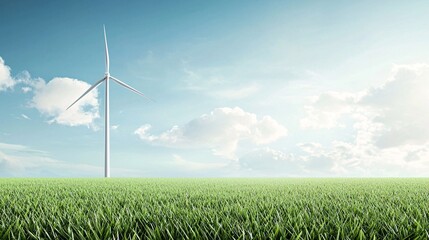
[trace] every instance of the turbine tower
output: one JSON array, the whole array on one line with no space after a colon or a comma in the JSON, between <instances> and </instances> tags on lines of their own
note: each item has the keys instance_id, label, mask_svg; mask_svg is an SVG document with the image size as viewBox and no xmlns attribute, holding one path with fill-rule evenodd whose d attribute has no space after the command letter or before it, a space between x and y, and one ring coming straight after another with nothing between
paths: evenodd
<instances>
[{"instance_id":1,"label":"turbine tower","mask_svg":"<svg viewBox=\"0 0 429 240\"><path fill-rule=\"evenodd\" d=\"M109 68L109 56L107 40L105 26L103 25L104 34L105 52L105 69L106 69L104 78L103 78L94 84L85 92L74 102L67 108L67 110L70 108L88 93L99 85L104 82L106 83L105 94L105 177L108 178L110 177L110 127L109 104L109 80L112 80L122 86L152 101L154 101L144 95L144 94L132 87L118 79L110 75Z\"/></svg>"}]
</instances>

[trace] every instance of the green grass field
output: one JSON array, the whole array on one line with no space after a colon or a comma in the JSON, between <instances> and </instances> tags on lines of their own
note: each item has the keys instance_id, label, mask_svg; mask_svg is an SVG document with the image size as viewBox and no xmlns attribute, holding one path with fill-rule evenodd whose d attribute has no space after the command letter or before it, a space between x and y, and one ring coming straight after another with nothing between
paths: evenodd
<instances>
[{"instance_id":1,"label":"green grass field","mask_svg":"<svg viewBox=\"0 0 429 240\"><path fill-rule=\"evenodd\" d=\"M258 239L429 239L429 179L106 179L0 179L0 239Z\"/></svg>"}]
</instances>

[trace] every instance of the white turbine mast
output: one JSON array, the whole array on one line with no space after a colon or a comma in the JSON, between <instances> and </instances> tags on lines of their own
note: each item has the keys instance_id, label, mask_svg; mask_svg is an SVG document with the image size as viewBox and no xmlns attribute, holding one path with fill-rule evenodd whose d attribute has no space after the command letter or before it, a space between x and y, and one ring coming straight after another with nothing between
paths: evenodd
<instances>
[{"instance_id":1,"label":"white turbine mast","mask_svg":"<svg viewBox=\"0 0 429 240\"><path fill-rule=\"evenodd\" d=\"M110 75L109 68L109 56L107 40L105 26L103 25L104 34L105 52L105 69L106 69L104 78L98 81L94 84L75 101L67 108L67 110L70 108L82 98L92 90L104 82L106 83L105 94L105 175L106 179L110 177L110 127L109 104L109 80L112 80L122 86L148 99L149 100L154 101L149 98L139 91L120 80Z\"/></svg>"}]
</instances>

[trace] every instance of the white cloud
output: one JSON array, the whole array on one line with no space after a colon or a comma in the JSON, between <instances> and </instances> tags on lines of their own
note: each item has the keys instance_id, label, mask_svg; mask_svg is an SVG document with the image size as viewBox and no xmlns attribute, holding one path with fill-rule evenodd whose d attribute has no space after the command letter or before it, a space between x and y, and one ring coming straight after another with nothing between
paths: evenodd
<instances>
[{"instance_id":1,"label":"white cloud","mask_svg":"<svg viewBox=\"0 0 429 240\"><path fill-rule=\"evenodd\" d=\"M311 109L301 121L306 127L327 128L337 127L345 124L344 118L349 118L349 125L343 130L354 136L353 141L349 142L334 140L330 144L313 146L300 145L301 149L308 154L303 159L312 162L309 166L319 161L327 163L328 171L334 174L365 176L426 176L429 169L429 126L427 122L429 115L427 104L429 100L427 89L429 85L429 65L424 64L394 66L391 77L382 85L354 93L326 93L319 96L307 109Z\"/></svg>"},{"instance_id":2,"label":"white cloud","mask_svg":"<svg viewBox=\"0 0 429 240\"><path fill-rule=\"evenodd\" d=\"M11 70L9 66L5 65L5 64L4 60L0 57L0 91L3 91L11 88L15 85L15 81L12 77L11 74Z\"/></svg>"},{"instance_id":3,"label":"white cloud","mask_svg":"<svg viewBox=\"0 0 429 240\"><path fill-rule=\"evenodd\" d=\"M379 147L391 147L398 146L402 144L417 144L429 141L429 126L427 122L429 115L428 107L429 97L427 90L429 86L429 65L423 64L416 64L414 65L400 65L394 66L391 77L382 85L359 92L355 93L328 92L316 97L311 105L306 106L307 112L307 116L301 120L301 125L305 128L333 128L342 125L340 118L344 116L348 116L354 119L358 125L365 119L366 124L370 123L372 127L371 133Z\"/></svg>"},{"instance_id":4,"label":"white cloud","mask_svg":"<svg viewBox=\"0 0 429 240\"><path fill-rule=\"evenodd\" d=\"M84 125L94 127L93 123L95 119L99 117L99 103L97 98L98 94L97 89L90 92L72 107L66 111L66 108L91 86L85 82L76 79L66 78L55 78L47 83L41 79L35 84L34 95L30 105L42 113L50 117L49 123L56 123L64 125L73 126Z\"/></svg>"},{"instance_id":5,"label":"white cloud","mask_svg":"<svg viewBox=\"0 0 429 240\"><path fill-rule=\"evenodd\" d=\"M86 125L94 128L93 121L99 117L98 102L98 91L94 90L89 93L71 108L66 111L66 108L91 86L82 81L76 79L56 77L47 83L41 78L32 79L29 72L25 71L18 74L16 78L12 78L9 66L5 65L4 61L0 56L0 91L8 89L19 83L26 85L20 88L23 93L33 92L34 94L29 106L36 108L41 113L50 117L49 123L56 123L71 126ZM22 115L23 118L30 119L26 116Z\"/></svg>"},{"instance_id":6,"label":"white cloud","mask_svg":"<svg viewBox=\"0 0 429 240\"><path fill-rule=\"evenodd\" d=\"M307 115L305 118L301 119L300 124L302 128L316 129L327 128L333 128L338 126L337 123L340 118L345 114L350 113L354 111L356 107L356 103L360 98L362 94L360 93L334 92L327 92L320 95L311 98L311 104L304 107Z\"/></svg>"},{"instance_id":7,"label":"white cloud","mask_svg":"<svg viewBox=\"0 0 429 240\"><path fill-rule=\"evenodd\" d=\"M140 127L135 132L142 140L156 144L172 147L206 147L212 150L214 155L218 155L230 159L236 159L235 153L240 141L248 141L257 145L268 144L286 135L287 131L285 127L269 116L265 116L260 119L255 114L247 112L238 107L232 108L216 108L211 113L203 115L190 121L186 124L182 126L174 126L169 130L156 136L149 133L151 126L147 124Z\"/></svg>"},{"instance_id":8,"label":"white cloud","mask_svg":"<svg viewBox=\"0 0 429 240\"><path fill-rule=\"evenodd\" d=\"M31 118L24 114L21 114L21 117L28 120L31 120Z\"/></svg>"},{"instance_id":9,"label":"white cloud","mask_svg":"<svg viewBox=\"0 0 429 240\"><path fill-rule=\"evenodd\" d=\"M378 116L373 120L380 124L384 127L380 132L376 142L379 147L392 147L404 144L423 144L429 141L429 126L428 122L429 116L428 106L429 100L429 96L428 92L429 86L429 65L425 64L417 64L415 65L399 65L394 67L391 79L381 86L369 90L367 95L360 101L361 105L377 109L379 112Z\"/></svg>"},{"instance_id":10,"label":"white cloud","mask_svg":"<svg viewBox=\"0 0 429 240\"><path fill-rule=\"evenodd\" d=\"M27 93L33 90L32 89L32 88L27 86L26 87L22 87L21 89L23 93Z\"/></svg>"}]
</instances>

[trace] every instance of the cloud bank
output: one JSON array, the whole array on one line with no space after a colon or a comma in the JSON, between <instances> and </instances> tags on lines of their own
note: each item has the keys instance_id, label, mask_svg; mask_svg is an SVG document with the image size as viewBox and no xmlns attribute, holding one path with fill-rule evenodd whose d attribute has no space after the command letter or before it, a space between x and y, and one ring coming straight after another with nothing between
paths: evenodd
<instances>
[{"instance_id":1,"label":"cloud bank","mask_svg":"<svg viewBox=\"0 0 429 240\"><path fill-rule=\"evenodd\" d=\"M308 154L307 161L314 161L318 159L329 163L329 172L339 174L365 176L424 176L429 169L429 126L428 122L429 116L428 106L429 96L427 89L429 82L429 64L415 64L413 65L400 65L394 66L391 75L387 81L381 85L356 93L336 92L328 92L315 97L310 105L306 106L307 114L301 121L301 126L305 129L326 129L344 127L354 139L350 142L335 140L323 146L319 144L318 155ZM303 151L309 153L307 148L302 148Z\"/></svg>"},{"instance_id":2,"label":"cloud bank","mask_svg":"<svg viewBox=\"0 0 429 240\"><path fill-rule=\"evenodd\" d=\"M236 159L235 153L240 142L248 141L253 144L260 145L272 143L287 134L287 129L269 116L265 116L258 118L255 114L247 112L238 107L232 108L217 108L208 114L203 115L190 121L184 125L180 126L174 126L170 129L158 135L154 135L149 132L151 126L147 124L140 127L134 132L143 140L155 144L170 147L203 147L210 148L215 156L216 155L231 159Z\"/></svg>"}]
</instances>

